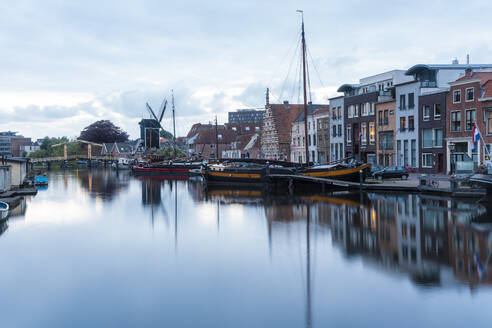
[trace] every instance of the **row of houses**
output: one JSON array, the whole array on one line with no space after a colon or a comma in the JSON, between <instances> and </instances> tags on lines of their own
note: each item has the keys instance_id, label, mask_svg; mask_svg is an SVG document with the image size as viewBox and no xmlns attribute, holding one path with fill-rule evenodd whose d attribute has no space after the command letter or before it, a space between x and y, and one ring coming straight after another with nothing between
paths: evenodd
<instances>
[{"instance_id":1,"label":"row of houses","mask_svg":"<svg viewBox=\"0 0 492 328\"><path fill-rule=\"evenodd\" d=\"M328 105L308 105L308 144L310 161L321 163L352 158L375 164L386 166L398 165L414 168L422 172L435 173L455 172L461 168L471 168L484 164L492 147L492 64L460 64L455 60L452 64L434 65L418 64L406 70L395 70L360 79L357 84L343 84L337 89L341 95L329 99ZM305 162L305 147L303 106L290 104L268 104L268 96L262 129L260 158L287 160L295 162ZM475 148L472 136L475 124L483 137Z\"/></svg>"}]
</instances>

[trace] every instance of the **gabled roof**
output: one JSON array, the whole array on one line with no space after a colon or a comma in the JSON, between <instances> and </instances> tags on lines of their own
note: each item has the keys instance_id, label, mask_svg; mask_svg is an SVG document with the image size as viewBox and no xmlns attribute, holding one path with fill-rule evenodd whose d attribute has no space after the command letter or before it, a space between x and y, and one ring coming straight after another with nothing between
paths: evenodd
<instances>
[{"instance_id":1,"label":"gabled roof","mask_svg":"<svg viewBox=\"0 0 492 328\"><path fill-rule=\"evenodd\" d=\"M329 113L329 106L327 105L321 105L309 104L308 107L307 112L308 110L308 116L312 115L316 112L320 110L326 109ZM304 110L302 110L294 122L303 122L304 120Z\"/></svg>"},{"instance_id":2,"label":"gabled roof","mask_svg":"<svg viewBox=\"0 0 492 328\"><path fill-rule=\"evenodd\" d=\"M405 75L414 75L419 72L431 70L465 70L468 68L474 70L492 68L492 64L418 64L409 68L405 73Z\"/></svg>"},{"instance_id":3,"label":"gabled roof","mask_svg":"<svg viewBox=\"0 0 492 328\"><path fill-rule=\"evenodd\" d=\"M130 153L133 151L135 143L133 142L119 142L121 143L115 142L114 145L119 153Z\"/></svg>"}]
</instances>

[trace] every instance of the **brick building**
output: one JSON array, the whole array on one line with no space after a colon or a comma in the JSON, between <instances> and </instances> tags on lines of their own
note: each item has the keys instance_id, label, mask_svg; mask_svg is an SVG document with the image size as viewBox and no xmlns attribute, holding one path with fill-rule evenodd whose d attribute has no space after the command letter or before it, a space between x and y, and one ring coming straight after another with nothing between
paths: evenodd
<instances>
[{"instance_id":1,"label":"brick building","mask_svg":"<svg viewBox=\"0 0 492 328\"><path fill-rule=\"evenodd\" d=\"M446 136L446 124L447 120L446 105L447 91L437 91L439 92L430 93L420 96L418 101L419 105L419 135L421 141L418 146L419 152L419 162L420 172L425 173L445 173L446 169L446 146L444 140Z\"/></svg>"},{"instance_id":2,"label":"brick building","mask_svg":"<svg viewBox=\"0 0 492 328\"><path fill-rule=\"evenodd\" d=\"M328 108L316 110L313 114L314 121L316 128L317 144L317 162L321 164L329 163L330 159L330 109Z\"/></svg>"},{"instance_id":3,"label":"brick building","mask_svg":"<svg viewBox=\"0 0 492 328\"><path fill-rule=\"evenodd\" d=\"M289 160L291 157L291 132L292 124L294 121L304 109L304 105L294 104L289 104L288 100L281 104L270 104L268 100L268 94L267 92L266 112L265 110L261 139L261 150L262 158L277 160Z\"/></svg>"},{"instance_id":4,"label":"brick building","mask_svg":"<svg viewBox=\"0 0 492 328\"><path fill-rule=\"evenodd\" d=\"M446 114L448 118L448 123L446 127L446 146L448 150L447 161L447 170L453 172L460 171L462 166L464 170L468 170L473 167L483 164L485 159L485 146L490 152L492 140L492 72L478 71L474 72L469 68L464 75L453 82L449 83L450 89L446 103ZM475 123L487 145L484 145L481 139L478 143L478 147L474 148L472 137Z\"/></svg>"},{"instance_id":5,"label":"brick building","mask_svg":"<svg viewBox=\"0 0 492 328\"><path fill-rule=\"evenodd\" d=\"M395 155L396 151L395 146L395 130L396 126L395 113L396 103L394 99L387 101L379 102L375 104L377 118L376 131L376 136L377 140L376 144L377 164L383 166L391 166L396 165L396 159Z\"/></svg>"}]
</instances>

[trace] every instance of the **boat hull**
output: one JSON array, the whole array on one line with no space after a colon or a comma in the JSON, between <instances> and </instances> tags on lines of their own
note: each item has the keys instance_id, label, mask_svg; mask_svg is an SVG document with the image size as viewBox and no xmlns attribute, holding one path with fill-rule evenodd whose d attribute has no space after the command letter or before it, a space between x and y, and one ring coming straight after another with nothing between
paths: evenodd
<instances>
[{"instance_id":1,"label":"boat hull","mask_svg":"<svg viewBox=\"0 0 492 328\"><path fill-rule=\"evenodd\" d=\"M363 181L370 172L371 164L365 164L353 168L331 169L322 169L311 168L301 172L301 174L312 177L328 179L345 181L358 182L360 181L360 173L361 169L363 173Z\"/></svg>"}]
</instances>

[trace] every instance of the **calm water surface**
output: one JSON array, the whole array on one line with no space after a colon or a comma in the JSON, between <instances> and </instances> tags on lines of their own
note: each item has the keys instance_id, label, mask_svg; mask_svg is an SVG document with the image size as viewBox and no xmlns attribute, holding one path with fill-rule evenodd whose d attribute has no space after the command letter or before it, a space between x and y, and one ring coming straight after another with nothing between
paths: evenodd
<instances>
[{"instance_id":1,"label":"calm water surface","mask_svg":"<svg viewBox=\"0 0 492 328\"><path fill-rule=\"evenodd\" d=\"M263 198L257 191L228 191L212 190L205 195L198 181L165 181L153 179L136 179L125 172L97 171L63 171L50 173L50 186L25 202L0 229L0 327L146 327L312 327L343 326L434 327L492 327L492 273L487 277L487 261L492 225L487 223L487 204L447 198L398 194L345 194L291 198ZM485 268L480 272L476 270L475 252Z\"/></svg>"}]
</instances>

